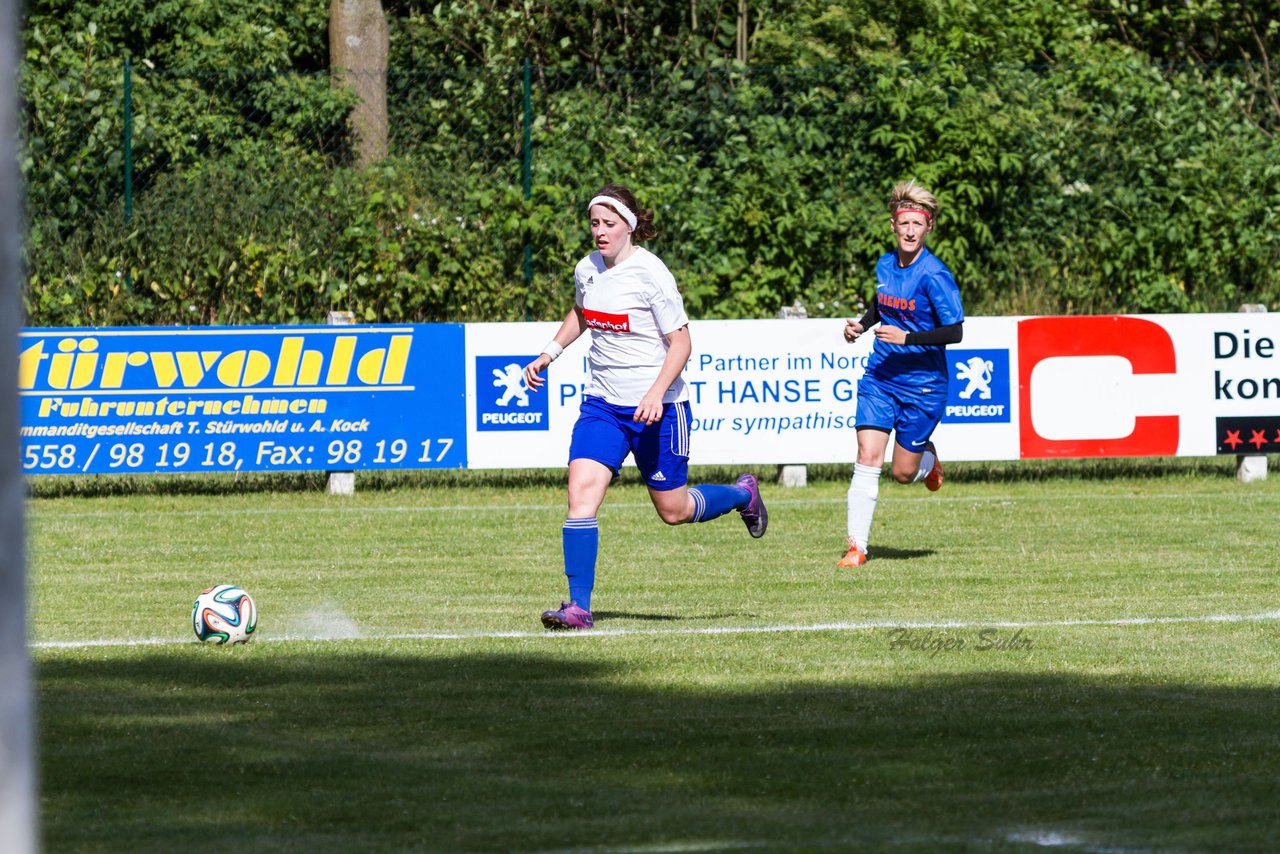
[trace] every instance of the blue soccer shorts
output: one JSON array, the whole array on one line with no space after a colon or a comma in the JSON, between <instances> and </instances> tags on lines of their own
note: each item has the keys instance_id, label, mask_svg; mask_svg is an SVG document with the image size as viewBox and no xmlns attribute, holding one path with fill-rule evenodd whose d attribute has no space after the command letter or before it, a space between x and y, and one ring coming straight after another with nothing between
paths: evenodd
<instances>
[{"instance_id":1,"label":"blue soccer shorts","mask_svg":"<svg viewBox=\"0 0 1280 854\"><path fill-rule=\"evenodd\" d=\"M945 383L925 393L918 391L907 392L864 377L858 385L855 425L857 429L869 428L896 432L896 443L909 451L917 453L923 452L925 446L941 419L948 399L948 391Z\"/></svg>"},{"instance_id":2,"label":"blue soccer shorts","mask_svg":"<svg viewBox=\"0 0 1280 854\"><path fill-rule=\"evenodd\" d=\"M583 458L598 461L616 474L629 453L633 455L636 464L647 485L657 491L673 490L687 484L691 407L687 401L665 404L661 421L648 425L633 420L636 407L616 406L596 396L586 396L581 404L579 417L573 428L569 454L570 461Z\"/></svg>"}]
</instances>

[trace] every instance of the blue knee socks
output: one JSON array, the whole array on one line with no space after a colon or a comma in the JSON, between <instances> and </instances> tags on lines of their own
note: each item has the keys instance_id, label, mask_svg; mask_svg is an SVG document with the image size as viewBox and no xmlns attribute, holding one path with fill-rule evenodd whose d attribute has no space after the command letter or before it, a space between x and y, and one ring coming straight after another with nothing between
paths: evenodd
<instances>
[{"instance_id":1,"label":"blue knee socks","mask_svg":"<svg viewBox=\"0 0 1280 854\"><path fill-rule=\"evenodd\" d=\"M750 492L743 487L733 486L700 484L689 489L690 496L694 498L695 504L694 514L690 521L695 523L709 521L736 509L741 509L747 506L751 498Z\"/></svg>"},{"instance_id":2,"label":"blue knee socks","mask_svg":"<svg viewBox=\"0 0 1280 854\"><path fill-rule=\"evenodd\" d=\"M589 518L566 519L562 531L562 537L565 571L568 580L570 600L586 610L590 611L590 601L595 579L595 570L599 541L598 521L596 517Z\"/></svg>"}]
</instances>

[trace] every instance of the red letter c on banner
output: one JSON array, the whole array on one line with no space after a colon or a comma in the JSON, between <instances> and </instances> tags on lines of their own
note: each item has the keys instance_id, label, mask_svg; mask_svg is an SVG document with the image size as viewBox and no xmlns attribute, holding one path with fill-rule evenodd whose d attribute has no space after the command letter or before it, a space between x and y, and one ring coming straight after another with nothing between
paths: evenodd
<instances>
[{"instance_id":1,"label":"red letter c on banner","mask_svg":"<svg viewBox=\"0 0 1280 854\"><path fill-rule=\"evenodd\" d=\"M1133 432L1125 438L1048 440L1038 434L1032 422L1031 409L1031 375L1037 364L1045 359L1063 357L1116 356L1129 360L1134 374L1176 373L1176 357L1171 337L1160 325L1144 319L1120 316L1090 316L1086 317L1046 317L1023 320L1018 323L1018 347L1020 419L1020 458L1138 456L1176 455L1179 436L1178 416L1136 416Z\"/></svg>"}]
</instances>

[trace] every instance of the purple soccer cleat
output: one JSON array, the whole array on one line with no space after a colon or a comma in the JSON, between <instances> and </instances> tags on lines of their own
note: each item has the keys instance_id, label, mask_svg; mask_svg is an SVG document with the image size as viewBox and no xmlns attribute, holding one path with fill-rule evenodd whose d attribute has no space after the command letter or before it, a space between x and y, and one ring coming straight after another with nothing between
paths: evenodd
<instances>
[{"instance_id":1,"label":"purple soccer cleat","mask_svg":"<svg viewBox=\"0 0 1280 854\"><path fill-rule=\"evenodd\" d=\"M546 611L540 616L545 629L554 630L589 629L593 628L594 622L591 612L587 611L573 602L567 603L562 602L559 609Z\"/></svg>"},{"instance_id":2,"label":"purple soccer cleat","mask_svg":"<svg viewBox=\"0 0 1280 854\"><path fill-rule=\"evenodd\" d=\"M760 494L758 482L755 476L749 473L743 473L737 480L735 485L745 489L752 495L748 505L739 512L752 538L760 538L765 534L768 523L768 514L764 503Z\"/></svg>"}]
</instances>

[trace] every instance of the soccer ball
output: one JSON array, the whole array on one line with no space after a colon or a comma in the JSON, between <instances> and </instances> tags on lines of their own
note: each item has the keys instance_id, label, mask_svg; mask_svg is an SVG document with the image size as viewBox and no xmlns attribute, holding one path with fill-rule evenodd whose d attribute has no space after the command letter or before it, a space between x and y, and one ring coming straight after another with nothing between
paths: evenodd
<instances>
[{"instance_id":1,"label":"soccer ball","mask_svg":"<svg viewBox=\"0 0 1280 854\"><path fill-rule=\"evenodd\" d=\"M222 584L209 587L199 595L193 604L192 619L194 632L198 640L217 644L244 643L250 640L256 627L257 616L255 603L245 591L233 585Z\"/></svg>"}]
</instances>

